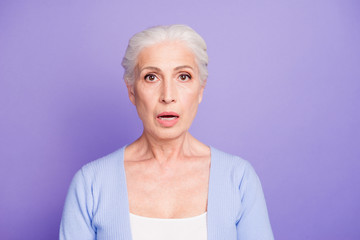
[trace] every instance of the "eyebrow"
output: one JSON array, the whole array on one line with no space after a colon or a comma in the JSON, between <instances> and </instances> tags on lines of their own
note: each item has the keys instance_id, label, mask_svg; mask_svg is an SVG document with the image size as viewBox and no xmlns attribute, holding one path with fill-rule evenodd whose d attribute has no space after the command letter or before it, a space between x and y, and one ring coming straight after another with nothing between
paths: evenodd
<instances>
[{"instance_id":1,"label":"eyebrow","mask_svg":"<svg viewBox=\"0 0 360 240\"><path fill-rule=\"evenodd\" d=\"M143 68L139 71L141 72L146 69L148 69L156 71L161 72L161 69L157 67L149 66ZM188 68L192 70L193 70L193 67L192 67L188 65L180 65L182 66L175 67L174 70L180 70L178 69Z\"/></svg>"},{"instance_id":2,"label":"eyebrow","mask_svg":"<svg viewBox=\"0 0 360 240\"><path fill-rule=\"evenodd\" d=\"M190 68L192 71L193 69L191 66L187 65L181 65L183 66L179 66L174 69L177 70L185 68Z\"/></svg>"},{"instance_id":3,"label":"eyebrow","mask_svg":"<svg viewBox=\"0 0 360 240\"><path fill-rule=\"evenodd\" d=\"M140 72L141 72L146 69L157 71L161 71L161 69L156 67L148 66L149 67L145 67L140 70Z\"/></svg>"}]
</instances>

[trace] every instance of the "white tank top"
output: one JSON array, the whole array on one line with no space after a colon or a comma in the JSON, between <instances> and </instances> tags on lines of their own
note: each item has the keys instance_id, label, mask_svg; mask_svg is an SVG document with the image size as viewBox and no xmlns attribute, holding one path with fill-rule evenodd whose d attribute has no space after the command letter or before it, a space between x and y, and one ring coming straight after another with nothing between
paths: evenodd
<instances>
[{"instance_id":1,"label":"white tank top","mask_svg":"<svg viewBox=\"0 0 360 240\"><path fill-rule=\"evenodd\" d=\"M197 216L186 218L169 219L157 218L152 218L140 216L130 213L130 221L132 237L133 240L198 240L207 240L207 212Z\"/></svg>"}]
</instances>

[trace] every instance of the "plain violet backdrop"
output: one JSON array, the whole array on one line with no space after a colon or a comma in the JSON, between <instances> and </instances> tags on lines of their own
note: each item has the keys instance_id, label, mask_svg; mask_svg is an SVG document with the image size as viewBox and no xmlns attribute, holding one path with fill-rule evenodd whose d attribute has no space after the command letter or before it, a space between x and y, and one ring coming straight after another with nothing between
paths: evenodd
<instances>
[{"instance_id":1,"label":"plain violet backdrop","mask_svg":"<svg viewBox=\"0 0 360 240\"><path fill-rule=\"evenodd\" d=\"M339 240L360 240L360 112L360 2L356 0L286 0L164 1L158 0L114 1L71 0L53 1L24 1L0 0L0 6L0 237L5 240L42 240L57 239L63 205L69 184L75 172L83 165L109 153L134 140L141 134L142 126L134 107L130 102L122 78L123 70L120 64L129 38L135 33L153 25L181 23L188 24L201 34L207 42L210 60L208 84L197 116L190 132L206 144L247 159L255 168L262 182L274 234L277 240Z\"/></svg>"}]
</instances>

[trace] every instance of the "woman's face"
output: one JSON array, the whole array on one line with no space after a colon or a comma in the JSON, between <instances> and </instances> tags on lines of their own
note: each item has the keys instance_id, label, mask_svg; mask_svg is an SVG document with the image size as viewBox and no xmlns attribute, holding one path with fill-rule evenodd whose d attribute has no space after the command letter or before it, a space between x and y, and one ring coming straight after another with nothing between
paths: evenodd
<instances>
[{"instance_id":1,"label":"woman's face","mask_svg":"<svg viewBox=\"0 0 360 240\"><path fill-rule=\"evenodd\" d=\"M128 86L129 96L132 103L136 106L138 114L143 123L145 132L159 139L173 139L178 137L187 132L196 114L199 102L201 102L204 88L200 83L198 67L196 63L194 54L182 42L163 42L145 48L140 52L136 69L136 73L135 81L133 86Z\"/></svg>"}]
</instances>

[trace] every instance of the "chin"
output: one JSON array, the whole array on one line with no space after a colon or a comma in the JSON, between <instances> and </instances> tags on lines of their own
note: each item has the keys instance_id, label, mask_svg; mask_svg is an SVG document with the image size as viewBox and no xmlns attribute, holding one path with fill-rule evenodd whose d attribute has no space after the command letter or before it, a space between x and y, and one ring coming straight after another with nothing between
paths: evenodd
<instances>
[{"instance_id":1,"label":"chin","mask_svg":"<svg viewBox=\"0 0 360 240\"><path fill-rule=\"evenodd\" d=\"M180 130L179 128L175 128L171 127L172 128L166 128L156 129L156 131L153 131L151 134L155 137L162 140L170 140L175 139L187 133L187 130Z\"/></svg>"}]
</instances>

